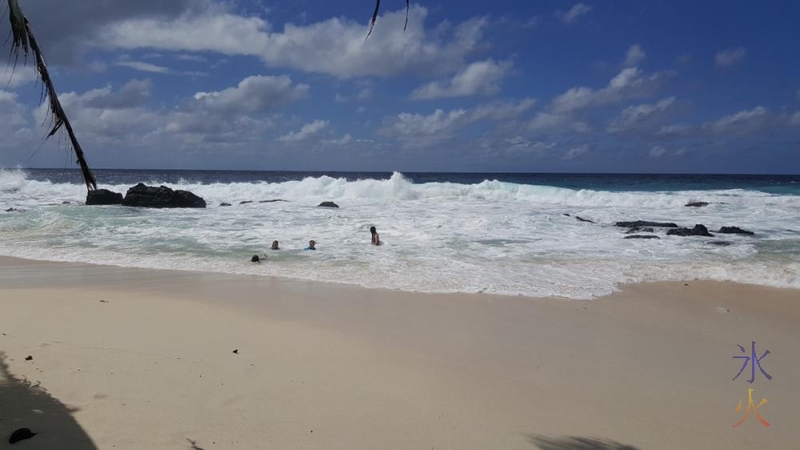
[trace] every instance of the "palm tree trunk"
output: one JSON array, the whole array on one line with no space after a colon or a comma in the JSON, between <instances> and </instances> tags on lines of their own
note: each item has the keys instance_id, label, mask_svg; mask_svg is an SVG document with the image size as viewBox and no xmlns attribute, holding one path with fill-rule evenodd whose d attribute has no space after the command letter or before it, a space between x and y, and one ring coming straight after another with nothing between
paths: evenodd
<instances>
[{"instance_id":1,"label":"palm tree trunk","mask_svg":"<svg viewBox=\"0 0 800 450\"><path fill-rule=\"evenodd\" d=\"M47 137L53 136L62 126L66 129L73 150L75 154L88 190L96 190L96 180L87 163L82 149L69 120L57 96L56 90L48 71L43 54L36 40L29 23L19 7L18 0L8 0L9 8L9 19L11 23L13 38L12 54L17 58L21 52L25 58L31 50L36 60L36 68L47 92L49 109L53 116L54 125Z\"/></svg>"}]
</instances>

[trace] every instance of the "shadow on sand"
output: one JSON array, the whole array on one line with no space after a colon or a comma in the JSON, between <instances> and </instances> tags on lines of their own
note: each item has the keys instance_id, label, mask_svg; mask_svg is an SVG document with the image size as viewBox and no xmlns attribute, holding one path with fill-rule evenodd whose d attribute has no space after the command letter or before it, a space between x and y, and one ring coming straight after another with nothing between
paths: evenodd
<instances>
[{"instance_id":1,"label":"shadow on sand","mask_svg":"<svg viewBox=\"0 0 800 450\"><path fill-rule=\"evenodd\" d=\"M53 397L41 386L24 379L19 379L10 373L5 353L0 352L0 449L11 448L63 449L80 450L96 450L94 443L71 415L78 409L69 408ZM7 441L14 430L25 427L38 434L31 439L12 446Z\"/></svg>"},{"instance_id":2,"label":"shadow on sand","mask_svg":"<svg viewBox=\"0 0 800 450\"><path fill-rule=\"evenodd\" d=\"M605 439L578 437L573 437L552 438L544 436L530 435L528 441L542 450L640 450L636 447L622 444L618 442Z\"/></svg>"}]
</instances>

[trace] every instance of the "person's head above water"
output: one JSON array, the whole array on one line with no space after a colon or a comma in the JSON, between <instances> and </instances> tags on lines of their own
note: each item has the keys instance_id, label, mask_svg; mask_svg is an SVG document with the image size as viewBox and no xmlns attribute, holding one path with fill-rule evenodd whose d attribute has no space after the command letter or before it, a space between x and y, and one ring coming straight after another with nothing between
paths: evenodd
<instances>
[{"instance_id":1,"label":"person's head above water","mask_svg":"<svg viewBox=\"0 0 800 450\"><path fill-rule=\"evenodd\" d=\"M259 263L261 260L261 258L257 255L253 255L251 259L251 262L255 263Z\"/></svg>"},{"instance_id":2,"label":"person's head above water","mask_svg":"<svg viewBox=\"0 0 800 450\"><path fill-rule=\"evenodd\" d=\"M314 240L310 240L308 249L315 250L315 246L316 242Z\"/></svg>"},{"instance_id":3,"label":"person's head above water","mask_svg":"<svg viewBox=\"0 0 800 450\"><path fill-rule=\"evenodd\" d=\"M276 240L275 239L272 243L271 248L273 250L278 250L279 248L279 242Z\"/></svg>"},{"instance_id":4,"label":"person's head above water","mask_svg":"<svg viewBox=\"0 0 800 450\"><path fill-rule=\"evenodd\" d=\"M373 235L377 233L376 228L375 226L371 226L370 229L371 234L373 234Z\"/></svg>"}]
</instances>

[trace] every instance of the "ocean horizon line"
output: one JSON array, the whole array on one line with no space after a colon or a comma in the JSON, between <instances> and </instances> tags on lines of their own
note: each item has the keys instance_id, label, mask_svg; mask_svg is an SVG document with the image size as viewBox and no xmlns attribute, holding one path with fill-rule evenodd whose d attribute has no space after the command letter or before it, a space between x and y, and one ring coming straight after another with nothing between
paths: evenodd
<instances>
[{"instance_id":1,"label":"ocean horizon line","mask_svg":"<svg viewBox=\"0 0 800 450\"><path fill-rule=\"evenodd\" d=\"M582 175L591 176L604 175L623 176L627 175L634 176L650 175L661 176L737 176L754 177L767 176L790 177L800 176L800 173L748 173L726 172L537 172L493 171L429 171L407 170L312 170L290 169L203 169L181 168L156 169L152 168L122 168L96 167L91 170L131 172L141 171L162 172L214 172L265 173L282 173L335 174L340 173L391 174L395 173L412 174L495 175L563 175L578 176ZM10 167L0 166L0 170L31 170L54 171L73 171L80 174L80 168L32 167Z\"/></svg>"}]
</instances>

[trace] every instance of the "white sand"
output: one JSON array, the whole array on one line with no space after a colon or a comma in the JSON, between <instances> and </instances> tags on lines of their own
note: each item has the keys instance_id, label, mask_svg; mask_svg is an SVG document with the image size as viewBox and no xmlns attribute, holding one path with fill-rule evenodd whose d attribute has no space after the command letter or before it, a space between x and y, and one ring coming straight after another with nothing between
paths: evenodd
<instances>
[{"instance_id":1,"label":"white sand","mask_svg":"<svg viewBox=\"0 0 800 450\"><path fill-rule=\"evenodd\" d=\"M538 449L550 450L695 449L797 449L800 437L800 292L713 282L659 283L629 286L614 295L593 302L472 295L427 295L258 277L127 269L0 258L0 350L8 370L0 372L0 448L91 449L325 449ZM768 381L760 372L751 386L749 368L733 382L740 365L738 343L748 350L755 339L759 354L771 350L760 364L774 378ZM752 413L739 428L732 428L744 415L749 387L754 389L754 401L769 400L758 412L772 425L766 429ZM5 440L14 429L24 426L41 434L10 447ZM583 444L565 437L587 438ZM23 384L25 378L41 388ZM743 411L734 410L743 399Z\"/></svg>"}]
</instances>

